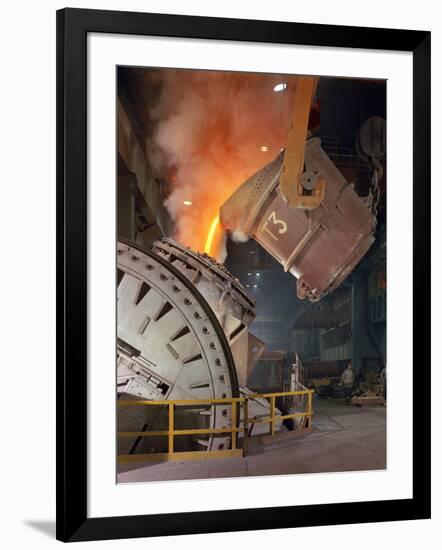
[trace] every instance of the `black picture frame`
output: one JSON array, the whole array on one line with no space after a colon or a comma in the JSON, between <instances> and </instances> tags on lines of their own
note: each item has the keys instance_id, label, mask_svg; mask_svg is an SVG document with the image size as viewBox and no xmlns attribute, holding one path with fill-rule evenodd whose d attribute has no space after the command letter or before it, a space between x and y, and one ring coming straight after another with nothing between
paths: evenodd
<instances>
[{"instance_id":1,"label":"black picture frame","mask_svg":"<svg viewBox=\"0 0 442 550\"><path fill-rule=\"evenodd\" d=\"M57 540L78 541L309 526L430 518L430 394L418 390L421 378L430 381L430 32L297 23L74 9L57 11L57 507ZM93 518L87 518L87 173L87 34L92 32L243 41L301 45L405 51L413 53L413 362L413 410L419 413L413 424L413 495L412 499L200 512Z\"/></svg>"}]
</instances>

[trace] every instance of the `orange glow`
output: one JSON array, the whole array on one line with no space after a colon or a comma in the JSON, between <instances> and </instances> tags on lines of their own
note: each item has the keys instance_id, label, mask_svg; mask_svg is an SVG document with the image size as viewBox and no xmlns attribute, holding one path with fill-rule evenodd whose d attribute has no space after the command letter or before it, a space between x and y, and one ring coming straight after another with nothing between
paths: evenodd
<instances>
[{"instance_id":1,"label":"orange glow","mask_svg":"<svg viewBox=\"0 0 442 550\"><path fill-rule=\"evenodd\" d=\"M287 88L282 94L274 93L273 88L278 83L272 75L244 73L229 73L213 71L195 71L167 70L162 73L162 90L158 105L155 109L155 119L158 126L155 133L152 162L159 174L163 173L170 179L168 191L164 203L174 223L171 237L181 244L197 252L205 252L222 264L225 260L227 236L217 216L222 205L246 180L276 156L285 143L290 125L296 77L284 77Z\"/></svg>"},{"instance_id":2,"label":"orange glow","mask_svg":"<svg viewBox=\"0 0 442 550\"><path fill-rule=\"evenodd\" d=\"M206 241L204 251L206 254L211 255L211 250L215 232L219 223L219 216L217 215L213 220L210 227Z\"/></svg>"}]
</instances>

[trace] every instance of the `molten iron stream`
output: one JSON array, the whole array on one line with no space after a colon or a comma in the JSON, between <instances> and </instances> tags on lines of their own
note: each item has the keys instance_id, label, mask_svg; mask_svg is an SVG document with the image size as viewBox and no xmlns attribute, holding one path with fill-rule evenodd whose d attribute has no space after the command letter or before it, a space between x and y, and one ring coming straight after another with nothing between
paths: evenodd
<instances>
[{"instance_id":1,"label":"molten iron stream","mask_svg":"<svg viewBox=\"0 0 442 550\"><path fill-rule=\"evenodd\" d=\"M209 230L204 249L204 252L209 255L211 255L211 250L215 232L219 223L219 216L217 215L212 222Z\"/></svg>"}]
</instances>

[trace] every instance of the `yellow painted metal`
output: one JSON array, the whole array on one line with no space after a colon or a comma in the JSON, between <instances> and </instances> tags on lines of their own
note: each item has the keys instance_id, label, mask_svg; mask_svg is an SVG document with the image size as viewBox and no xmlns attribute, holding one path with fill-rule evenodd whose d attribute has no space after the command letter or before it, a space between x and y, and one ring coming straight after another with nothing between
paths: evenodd
<instances>
[{"instance_id":1,"label":"yellow painted metal","mask_svg":"<svg viewBox=\"0 0 442 550\"><path fill-rule=\"evenodd\" d=\"M249 422L252 424L269 423L271 422L271 416L267 416L269 417L255 417L249 418Z\"/></svg>"},{"instance_id":2,"label":"yellow painted metal","mask_svg":"<svg viewBox=\"0 0 442 550\"><path fill-rule=\"evenodd\" d=\"M170 400L152 401L144 400L138 401L118 400L118 406L168 406L168 430L127 432L118 432L118 437L137 437L168 436L168 453L162 453L123 455L118 455L118 463L124 463L150 461L179 460L239 456L245 456L248 448L249 424L270 423L269 432L273 437L275 430L275 421L289 418L304 417L306 422L311 428L312 404L312 397L314 392L310 390L299 390L295 391L279 392L260 394L252 394L245 397L237 397L214 399L186 400ZM213 405L230 404L232 408L231 425L220 428L210 428L175 430L174 423L174 411L176 406ZM219 434L222 433L232 433L232 448L213 451L192 451L174 452L174 436L186 435ZM275 415L277 397L292 396L307 395L307 411L284 415ZM266 398L270 400L270 417L249 418L248 407L249 400L258 398ZM239 406L243 406L243 427L237 427L238 411ZM243 434L243 449L237 449L237 435L241 430Z\"/></svg>"},{"instance_id":3,"label":"yellow painted metal","mask_svg":"<svg viewBox=\"0 0 442 550\"><path fill-rule=\"evenodd\" d=\"M308 125L311 103L319 79L311 77L298 77L294 93L293 100L292 123L287 137L287 141L280 180L280 190L291 207L309 210L317 208L325 197L325 181L321 178L310 195L304 194L301 178L304 168L304 154L307 137Z\"/></svg>"},{"instance_id":4,"label":"yellow painted metal","mask_svg":"<svg viewBox=\"0 0 442 550\"><path fill-rule=\"evenodd\" d=\"M287 391L268 393L256 393L247 395L247 397L237 397L213 399L199 399L177 400L118 400L118 406L135 406L154 405L152 406L168 405L172 403L175 405L187 405L210 404L228 404L236 402L242 402L246 399L269 398L272 396L279 397L287 396L304 395L315 392L312 390L298 390L296 391Z\"/></svg>"},{"instance_id":5,"label":"yellow painted metal","mask_svg":"<svg viewBox=\"0 0 442 550\"><path fill-rule=\"evenodd\" d=\"M168 436L168 453L171 454L174 452L174 405L173 403L169 403L168 410L168 422L169 420L168 427L169 431Z\"/></svg>"},{"instance_id":6,"label":"yellow painted metal","mask_svg":"<svg viewBox=\"0 0 442 550\"><path fill-rule=\"evenodd\" d=\"M249 431L248 426L249 422L248 409L248 399L245 399L243 403L243 428L244 432L243 441L243 456L247 456L246 455L248 451L248 443Z\"/></svg>"},{"instance_id":7,"label":"yellow painted metal","mask_svg":"<svg viewBox=\"0 0 442 550\"><path fill-rule=\"evenodd\" d=\"M232 436L231 447L232 449L236 449L236 439L237 437L236 430L233 429L233 427L236 427L237 419L237 405L236 403L232 403L231 418L232 430L231 428Z\"/></svg>"}]
</instances>

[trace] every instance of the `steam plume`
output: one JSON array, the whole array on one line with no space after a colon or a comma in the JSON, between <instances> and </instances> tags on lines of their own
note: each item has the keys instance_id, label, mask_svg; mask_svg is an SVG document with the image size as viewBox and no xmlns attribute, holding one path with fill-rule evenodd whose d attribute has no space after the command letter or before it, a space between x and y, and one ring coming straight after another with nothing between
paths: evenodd
<instances>
[{"instance_id":1,"label":"steam plume","mask_svg":"<svg viewBox=\"0 0 442 550\"><path fill-rule=\"evenodd\" d=\"M159 70L161 89L159 100L151 114L156 127L150 149L150 160L157 172L165 175L170 183L170 192L164 203L175 223L175 239L187 246L203 252L209 226L218 213L219 208L241 183L274 158L285 144L290 117L293 89L297 78L274 75L209 71L171 70ZM275 93L273 87L280 82L287 82L287 87L282 93ZM185 206L183 201L192 201L192 206ZM221 251L215 254L221 259ZM219 238L220 246L225 239Z\"/></svg>"}]
</instances>

